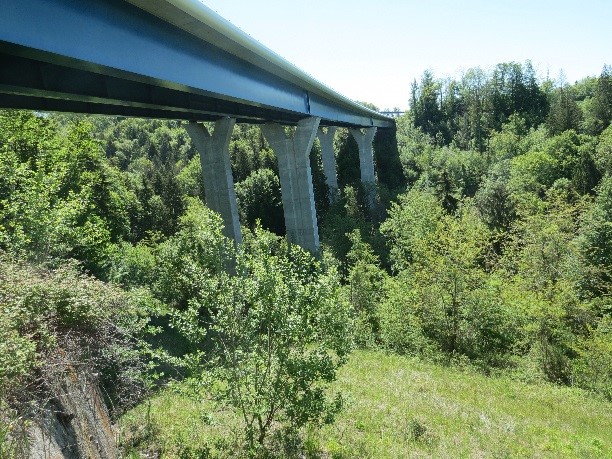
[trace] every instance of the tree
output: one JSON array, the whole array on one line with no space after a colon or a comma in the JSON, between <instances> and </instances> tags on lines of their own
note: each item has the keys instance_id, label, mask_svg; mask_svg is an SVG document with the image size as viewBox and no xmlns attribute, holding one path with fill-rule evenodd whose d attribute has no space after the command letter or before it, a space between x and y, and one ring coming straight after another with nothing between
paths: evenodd
<instances>
[{"instance_id":1,"label":"tree","mask_svg":"<svg viewBox=\"0 0 612 459\"><path fill-rule=\"evenodd\" d=\"M567 130L571 130L578 131L583 120L583 114L574 97L573 91L567 84L554 91L552 101L546 124L552 134L559 134Z\"/></svg>"},{"instance_id":2,"label":"tree","mask_svg":"<svg viewBox=\"0 0 612 459\"><path fill-rule=\"evenodd\" d=\"M594 134L599 134L609 126L612 120L612 66L605 64L601 74L598 79L592 104L592 109L596 120L596 124L594 127Z\"/></svg>"},{"instance_id":3,"label":"tree","mask_svg":"<svg viewBox=\"0 0 612 459\"><path fill-rule=\"evenodd\" d=\"M240 219L242 224L251 228L255 227L258 220L262 227L279 235L284 235L286 231L285 228L281 194L279 178L271 169L259 169L254 171L242 182L236 184L236 193L240 215Z\"/></svg>"},{"instance_id":4,"label":"tree","mask_svg":"<svg viewBox=\"0 0 612 459\"><path fill-rule=\"evenodd\" d=\"M8 112L0 117L0 132L8 132L0 160L3 178L0 182L0 203L0 230L2 243L5 249L37 261L71 257L82 261L86 269L99 276L103 276L111 245L129 236L130 228L128 201L133 197L126 188L118 170L108 164L102 153L99 143L93 137L91 124L84 122L69 125L61 132L53 121L32 113Z\"/></svg>"},{"instance_id":5,"label":"tree","mask_svg":"<svg viewBox=\"0 0 612 459\"><path fill-rule=\"evenodd\" d=\"M582 283L586 291L593 295L599 296L612 294L612 177L607 175L602 180L597 189L595 200L591 208L587 211L580 229L579 244L583 268Z\"/></svg>"},{"instance_id":6,"label":"tree","mask_svg":"<svg viewBox=\"0 0 612 459\"><path fill-rule=\"evenodd\" d=\"M499 300L501 282L495 278L489 277L482 267L488 243L489 233L472 206L469 200L464 201L457 216L442 213L432 219L432 214L427 215L427 226L397 231L407 223L406 218L419 208L421 214L427 212L424 197L412 193L409 212L406 205L392 209L389 220L385 223L384 230L395 239L395 244L409 247L410 260L395 261L396 265L402 267L396 283L392 283L388 301L383 305L381 315L381 336L409 349L431 349L431 345L446 356L465 356L486 366L503 364L517 338L517 316ZM398 338L396 330L404 330L418 342L410 343ZM407 251L395 251L395 257L400 256Z\"/></svg>"},{"instance_id":7,"label":"tree","mask_svg":"<svg viewBox=\"0 0 612 459\"><path fill-rule=\"evenodd\" d=\"M484 152L486 148L486 142L490 125L491 102L488 94L489 88L487 84L487 78L484 72L478 68L468 70L461 80L460 91L464 111L461 114L461 119L457 122L458 126L458 130L454 137L455 141L460 148L472 148L480 152Z\"/></svg>"},{"instance_id":8,"label":"tree","mask_svg":"<svg viewBox=\"0 0 612 459\"><path fill-rule=\"evenodd\" d=\"M528 127L535 127L545 120L548 110L548 101L546 95L539 87L532 64L528 60L524 65L514 62L498 64L493 72L490 82L491 88L490 92L493 111L492 115L494 128L498 130L507 120L511 114L518 113L525 119Z\"/></svg>"},{"instance_id":9,"label":"tree","mask_svg":"<svg viewBox=\"0 0 612 459\"><path fill-rule=\"evenodd\" d=\"M385 281L387 277L385 271L380 268L380 262L367 243L362 242L359 229L347 234L353 246L347 256L349 264L348 281L348 296L355 315L355 332L356 344L365 347L372 347L380 343L380 319L378 311L379 305L382 301L384 296L383 290Z\"/></svg>"},{"instance_id":10,"label":"tree","mask_svg":"<svg viewBox=\"0 0 612 459\"><path fill-rule=\"evenodd\" d=\"M474 202L484 222L494 231L503 234L509 229L516 216L516 203L508 186L508 178L509 172L507 169L508 164L502 162L495 165L490 172L479 188L474 198Z\"/></svg>"},{"instance_id":11,"label":"tree","mask_svg":"<svg viewBox=\"0 0 612 459\"><path fill-rule=\"evenodd\" d=\"M443 209L435 195L431 190L421 190L413 188L406 193L400 196L397 204L393 203L389 212L389 217L381 226L381 231L386 237L390 244L390 258L394 269L397 273L407 268L418 259L418 248L421 241L430 238L435 231L444 213Z\"/></svg>"},{"instance_id":12,"label":"tree","mask_svg":"<svg viewBox=\"0 0 612 459\"><path fill-rule=\"evenodd\" d=\"M414 125L433 138L441 137L446 142L450 139L444 121L444 114L441 108L441 84L434 79L434 75L430 70L426 70L423 74L419 84L414 81L412 85L410 103L410 108L413 118Z\"/></svg>"},{"instance_id":13,"label":"tree","mask_svg":"<svg viewBox=\"0 0 612 459\"><path fill-rule=\"evenodd\" d=\"M495 162L502 160L511 159L527 152L528 148L526 140L529 131L528 131L525 120L519 114L511 114L508 121L502 125L501 130L492 133L490 138L489 147L489 151L491 155L491 160Z\"/></svg>"},{"instance_id":14,"label":"tree","mask_svg":"<svg viewBox=\"0 0 612 459\"><path fill-rule=\"evenodd\" d=\"M608 126L601 134L598 139L598 142L593 156L596 164L601 173L604 174L612 175L612 127Z\"/></svg>"},{"instance_id":15,"label":"tree","mask_svg":"<svg viewBox=\"0 0 612 459\"><path fill-rule=\"evenodd\" d=\"M179 218L178 231L155 247L156 264L152 289L156 297L172 308L182 310L198 306L202 315L208 317L214 313L214 303L208 301L210 295L214 295L222 281L222 275L226 268L231 256L231 243L221 236L222 218L206 207L196 198L187 198L186 203L186 212ZM213 309L207 309L202 305L207 305Z\"/></svg>"},{"instance_id":16,"label":"tree","mask_svg":"<svg viewBox=\"0 0 612 459\"><path fill-rule=\"evenodd\" d=\"M575 356L574 348L579 335L584 334L592 319L588 306L580 301L579 290L574 274L579 265L577 245L573 240L576 232L579 206L567 197L572 192L568 179L561 179L545 192L544 199L538 211L517 220L511 230L505 250L496 270L506 284L504 299L518 314L525 318L523 325L525 359L535 366L536 376L555 382L569 383L571 374L570 362Z\"/></svg>"}]
</instances>

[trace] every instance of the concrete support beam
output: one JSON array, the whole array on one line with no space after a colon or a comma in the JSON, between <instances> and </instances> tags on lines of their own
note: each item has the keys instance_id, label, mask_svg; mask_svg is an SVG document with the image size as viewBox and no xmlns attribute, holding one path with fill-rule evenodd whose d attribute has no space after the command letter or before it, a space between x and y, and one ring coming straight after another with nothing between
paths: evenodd
<instances>
[{"instance_id":1,"label":"concrete support beam","mask_svg":"<svg viewBox=\"0 0 612 459\"><path fill-rule=\"evenodd\" d=\"M206 205L212 210L220 214L224 223L223 234L227 237L231 238L237 243L241 243L242 239L229 152L229 143L236 119L230 118L222 118L215 122L214 130L211 135L203 125L193 122L185 126L187 131L200 155L203 181L206 198Z\"/></svg>"},{"instance_id":2,"label":"concrete support beam","mask_svg":"<svg viewBox=\"0 0 612 459\"><path fill-rule=\"evenodd\" d=\"M332 204L335 201L338 195L338 188L336 161L333 146L333 141L337 127L328 127L324 132L324 128L319 128L317 134L321 147L322 161L325 178L329 191L329 199Z\"/></svg>"},{"instance_id":3,"label":"concrete support beam","mask_svg":"<svg viewBox=\"0 0 612 459\"><path fill-rule=\"evenodd\" d=\"M312 117L300 120L292 136L287 136L284 127L274 123L266 124L261 127L263 134L278 158L279 174L287 235L290 241L313 253L317 253L320 247L311 171L309 156L321 118Z\"/></svg>"},{"instance_id":4,"label":"concrete support beam","mask_svg":"<svg viewBox=\"0 0 612 459\"><path fill-rule=\"evenodd\" d=\"M376 182L374 170L373 149L373 140L377 129L375 126L362 129L348 129L358 144L361 176L361 180L363 184L373 184Z\"/></svg>"}]
</instances>

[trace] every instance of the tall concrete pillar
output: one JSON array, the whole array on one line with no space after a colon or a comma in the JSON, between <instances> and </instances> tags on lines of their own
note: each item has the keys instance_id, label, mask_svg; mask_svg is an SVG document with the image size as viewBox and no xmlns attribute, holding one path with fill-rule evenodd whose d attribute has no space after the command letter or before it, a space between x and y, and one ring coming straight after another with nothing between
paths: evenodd
<instances>
[{"instance_id":1,"label":"tall concrete pillar","mask_svg":"<svg viewBox=\"0 0 612 459\"><path fill-rule=\"evenodd\" d=\"M361 180L363 184L373 184L376 182L374 173L373 150L373 141L377 128L374 127L363 128L363 133L361 129L350 129L350 132L358 144L361 176Z\"/></svg>"},{"instance_id":2,"label":"tall concrete pillar","mask_svg":"<svg viewBox=\"0 0 612 459\"><path fill-rule=\"evenodd\" d=\"M242 238L229 153L229 143L236 119L230 118L223 118L216 121L213 133L209 133L203 125L193 122L186 125L186 129L200 155L202 174L207 206L212 210L220 214L224 223L223 234L227 237L231 238L237 243L242 243Z\"/></svg>"},{"instance_id":3,"label":"tall concrete pillar","mask_svg":"<svg viewBox=\"0 0 612 459\"><path fill-rule=\"evenodd\" d=\"M320 118L312 117L301 120L292 136L287 136L283 126L273 123L262 125L261 129L266 139L277 156L286 230L290 242L297 244L312 253L316 253L320 248L310 163L309 156L318 128Z\"/></svg>"},{"instance_id":4,"label":"tall concrete pillar","mask_svg":"<svg viewBox=\"0 0 612 459\"><path fill-rule=\"evenodd\" d=\"M375 126L362 129L350 129L350 132L358 144L361 176L361 181L367 197L368 208L373 211L375 207L376 199L376 179L374 171L373 140L377 129Z\"/></svg>"},{"instance_id":5,"label":"tall concrete pillar","mask_svg":"<svg viewBox=\"0 0 612 459\"><path fill-rule=\"evenodd\" d=\"M337 171L335 155L333 147L333 141L337 127L328 127L325 131L321 128L318 129L317 136L320 142L323 168L325 178L329 191L329 199L332 204L336 200L338 193Z\"/></svg>"}]
</instances>

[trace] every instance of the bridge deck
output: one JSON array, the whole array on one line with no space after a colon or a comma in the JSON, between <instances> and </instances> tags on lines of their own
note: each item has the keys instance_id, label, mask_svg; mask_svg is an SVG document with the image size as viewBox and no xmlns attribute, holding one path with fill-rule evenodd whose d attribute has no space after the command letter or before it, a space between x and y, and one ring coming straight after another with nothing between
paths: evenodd
<instances>
[{"instance_id":1,"label":"bridge deck","mask_svg":"<svg viewBox=\"0 0 612 459\"><path fill-rule=\"evenodd\" d=\"M318 82L257 42L195 0L4 0L0 22L0 107L196 120L211 120L230 115L239 121L258 122L272 121L287 124L295 124L306 116L321 117L321 125L356 127L393 127L393 120L347 99Z\"/></svg>"}]
</instances>

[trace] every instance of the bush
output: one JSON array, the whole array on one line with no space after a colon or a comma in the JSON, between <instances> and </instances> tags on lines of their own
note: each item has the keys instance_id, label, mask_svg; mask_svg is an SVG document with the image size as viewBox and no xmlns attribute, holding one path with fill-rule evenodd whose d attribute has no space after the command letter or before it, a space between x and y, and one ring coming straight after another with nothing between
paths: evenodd
<instances>
[{"instance_id":1,"label":"bush","mask_svg":"<svg viewBox=\"0 0 612 459\"><path fill-rule=\"evenodd\" d=\"M347 256L350 266L348 277L348 284L345 290L355 315L355 336L356 344L363 347L372 347L380 343L380 329L379 304L384 300L384 283L387 276L386 272L379 267L380 262L368 244L362 241L359 229L347 234L353 246Z\"/></svg>"},{"instance_id":2,"label":"bush","mask_svg":"<svg viewBox=\"0 0 612 459\"><path fill-rule=\"evenodd\" d=\"M179 229L177 233L160 244L154 249L155 255L156 267L153 271L154 275L152 290L158 298L171 307L185 310L191 302L200 306L205 303L214 308L210 302L206 303L206 296L217 289L220 275L225 271L231 250L232 243L221 235L222 222L220 216L205 207L198 198L188 198L186 212L179 218Z\"/></svg>"},{"instance_id":3,"label":"bush","mask_svg":"<svg viewBox=\"0 0 612 459\"><path fill-rule=\"evenodd\" d=\"M188 309L176 314L176 324L183 334L197 341L207 332L213 335L211 355L204 357L203 349L187 357L197 384L204 380L220 402L237 410L243 420L245 441L251 454L265 451L269 433L281 429L295 432L305 425L331 422L342 405L342 397L331 399L325 388L336 378L336 371L346 360L350 347L350 315L348 306L339 299L339 279L335 269L326 261L317 261L297 246L288 245L282 240L258 228L253 236L245 236L245 243L236 256L236 275L221 275L223 286L211 293L204 307L214 305L215 312L210 329L194 303Z\"/></svg>"},{"instance_id":4,"label":"bush","mask_svg":"<svg viewBox=\"0 0 612 459\"><path fill-rule=\"evenodd\" d=\"M117 288L80 273L78 265L67 263L51 271L12 261L3 255L0 259L0 400L16 408L22 415L36 405L23 405L24 400L35 400L46 395L67 368L80 368L88 372L101 374L101 382L109 384L104 388L119 407L124 407L137 400L143 385L145 363L141 353L145 348L140 340L147 326L145 306L149 297L139 290L129 294Z\"/></svg>"},{"instance_id":5,"label":"bush","mask_svg":"<svg viewBox=\"0 0 612 459\"><path fill-rule=\"evenodd\" d=\"M499 302L501 282L483 269L490 234L469 199L463 202L457 216L445 214L435 202L430 193L412 190L399 199L405 205L392 207L389 219L381 226L394 245L392 251L393 262L400 270L397 282L390 283L389 301L383 305L381 332L388 346L402 352L429 352L437 348L447 356L462 355L486 367L503 365L512 351L516 338L517 314ZM409 224L418 220L417 226Z\"/></svg>"},{"instance_id":6,"label":"bush","mask_svg":"<svg viewBox=\"0 0 612 459\"><path fill-rule=\"evenodd\" d=\"M422 322L413 307L416 301L414 292L407 287L402 276L394 278L389 278L385 286L385 297L379 308L380 320L380 339L384 346L390 350L402 354L415 355L434 358L440 354L440 348L431 340L424 335Z\"/></svg>"},{"instance_id":7,"label":"bush","mask_svg":"<svg viewBox=\"0 0 612 459\"><path fill-rule=\"evenodd\" d=\"M612 317L606 315L600 322L590 338L583 341L579 349L579 358L574 361L572 367L572 375L573 383L579 386L592 391L601 395L609 400L612 400Z\"/></svg>"}]
</instances>

